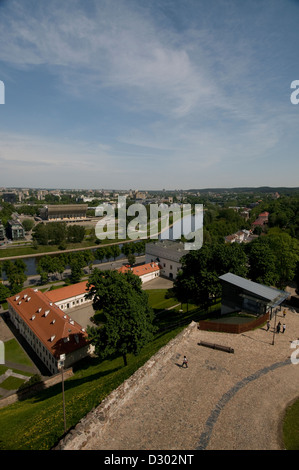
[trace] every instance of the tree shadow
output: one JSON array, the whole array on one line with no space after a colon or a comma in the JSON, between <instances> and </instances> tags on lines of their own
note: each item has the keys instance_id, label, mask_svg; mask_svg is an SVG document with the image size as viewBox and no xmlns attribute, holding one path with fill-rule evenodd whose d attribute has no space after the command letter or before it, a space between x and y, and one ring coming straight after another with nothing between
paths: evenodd
<instances>
[{"instance_id":1,"label":"tree shadow","mask_svg":"<svg viewBox=\"0 0 299 470\"><path fill-rule=\"evenodd\" d=\"M73 389L90 382L96 381L104 377L114 373L123 368L123 366L120 366L113 369L109 369L105 371L100 371L94 374L84 377L72 379L72 378L64 381L64 388L65 392ZM49 388L42 391L36 394L34 401L37 402L41 402L54 397L61 394L62 388L62 382L58 382L60 383L54 385Z\"/></svg>"}]
</instances>

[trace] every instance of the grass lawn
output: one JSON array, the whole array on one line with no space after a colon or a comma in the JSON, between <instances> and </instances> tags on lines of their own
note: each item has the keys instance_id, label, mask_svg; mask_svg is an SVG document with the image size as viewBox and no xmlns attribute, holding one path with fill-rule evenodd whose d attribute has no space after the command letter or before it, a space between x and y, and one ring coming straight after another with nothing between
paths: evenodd
<instances>
[{"instance_id":1,"label":"grass lawn","mask_svg":"<svg viewBox=\"0 0 299 470\"><path fill-rule=\"evenodd\" d=\"M13 246L6 247L0 250L0 258L5 258L17 256L21 256L45 254L49 254L53 252L62 252L69 250L82 249L99 248L103 247L108 244L115 243L108 239L102 240L100 244L96 244L95 240L88 240L86 239L79 243L67 243L65 250L61 250L58 245L38 245L35 249L32 245L19 246L11 247ZM117 243L122 243L128 240L116 240Z\"/></svg>"},{"instance_id":2,"label":"grass lawn","mask_svg":"<svg viewBox=\"0 0 299 470\"><path fill-rule=\"evenodd\" d=\"M25 365L32 366L32 362L20 346L18 342L14 339L10 339L12 340L9 340L4 343L5 349L5 361L8 361L16 363Z\"/></svg>"},{"instance_id":3,"label":"grass lawn","mask_svg":"<svg viewBox=\"0 0 299 470\"><path fill-rule=\"evenodd\" d=\"M17 390L20 386L20 385L24 383L24 380L17 377L10 376L2 382L1 383L1 388L8 390Z\"/></svg>"},{"instance_id":4,"label":"grass lawn","mask_svg":"<svg viewBox=\"0 0 299 470\"><path fill-rule=\"evenodd\" d=\"M74 426L93 408L97 406L107 395L129 377L162 347L178 334L182 328L178 328L172 331L162 334L157 334L154 341L147 345L138 356L128 355L128 365L124 367L122 358L118 357L100 362L90 359L83 362L78 370L74 370L74 376L65 382L65 396L67 429ZM63 434L63 412L61 383L26 400L15 403L0 410L0 450L47 450L54 446Z\"/></svg>"},{"instance_id":5,"label":"grass lawn","mask_svg":"<svg viewBox=\"0 0 299 470\"><path fill-rule=\"evenodd\" d=\"M166 298L167 289L152 289L147 290L145 289L146 293L148 294L149 302L149 303L155 311L156 313L160 311L178 304L177 300L173 298Z\"/></svg>"},{"instance_id":6,"label":"grass lawn","mask_svg":"<svg viewBox=\"0 0 299 470\"><path fill-rule=\"evenodd\" d=\"M299 450L299 399L287 409L283 425L283 435L284 445L286 450Z\"/></svg>"}]
</instances>

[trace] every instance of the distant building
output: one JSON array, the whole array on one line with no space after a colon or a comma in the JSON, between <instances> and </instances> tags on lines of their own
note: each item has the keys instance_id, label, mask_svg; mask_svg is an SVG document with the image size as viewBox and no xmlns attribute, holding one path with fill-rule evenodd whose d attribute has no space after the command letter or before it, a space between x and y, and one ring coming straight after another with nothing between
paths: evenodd
<instances>
[{"instance_id":1,"label":"distant building","mask_svg":"<svg viewBox=\"0 0 299 470\"><path fill-rule=\"evenodd\" d=\"M261 212L255 221L254 221L252 225L253 227L254 228L258 226L262 227L266 224L268 223L269 212L262 212L262 214Z\"/></svg>"},{"instance_id":2,"label":"distant building","mask_svg":"<svg viewBox=\"0 0 299 470\"><path fill-rule=\"evenodd\" d=\"M19 332L26 340L51 373L58 373L58 363L61 354L65 354L66 358L64 364L66 368L72 366L74 363L88 355L91 350L88 342L87 335L84 329L58 306L50 300L48 296L37 289L28 288L17 294L7 299L8 305L8 310L10 319Z\"/></svg>"},{"instance_id":3,"label":"distant building","mask_svg":"<svg viewBox=\"0 0 299 470\"><path fill-rule=\"evenodd\" d=\"M246 220L248 220L250 215L250 210L244 209L240 212L240 216L244 218Z\"/></svg>"},{"instance_id":4,"label":"distant building","mask_svg":"<svg viewBox=\"0 0 299 470\"><path fill-rule=\"evenodd\" d=\"M184 243L174 241L166 240L164 241L159 241L151 243L146 243L146 257L145 259L146 263L156 262L160 265L161 269L160 275L172 279L176 279L177 274L182 266L181 262L181 258L190 251L184 249Z\"/></svg>"},{"instance_id":5,"label":"distant building","mask_svg":"<svg viewBox=\"0 0 299 470\"><path fill-rule=\"evenodd\" d=\"M9 220L7 226L7 236L12 240L17 240L25 238L25 231L21 223L17 221L13 220Z\"/></svg>"},{"instance_id":6,"label":"distant building","mask_svg":"<svg viewBox=\"0 0 299 470\"><path fill-rule=\"evenodd\" d=\"M88 204L73 204L69 205L51 205L45 206L42 210L40 215L44 220L55 221L64 221L79 220L86 219L86 215L88 207Z\"/></svg>"},{"instance_id":7,"label":"distant building","mask_svg":"<svg viewBox=\"0 0 299 470\"><path fill-rule=\"evenodd\" d=\"M231 234L225 237L225 241L228 243L248 243L257 238L259 237L257 235L253 235L251 230L247 230L243 229L233 234Z\"/></svg>"},{"instance_id":8,"label":"distant building","mask_svg":"<svg viewBox=\"0 0 299 470\"><path fill-rule=\"evenodd\" d=\"M149 263L134 267L128 266L130 265L120 267L117 272L125 273L129 271L136 275L141 279L142 283L144 283L154 279L159 276L160 276L161 268L158 263L154 262L150 262L152 263Z\"/></svg>"},{"instance_id":9,"label":"distant building","mask_svg":"<svg viewBox=\"0 0 299 470\"><path fill-rule=\"evenodd\" d=\"M227 273L219 277L222 287L222 297L221 314L224 314L243 311L259 315L265 314L267 311L272 315L272 310L278 306L290 296L290 293L260 284L231 273Z\"/></svg>"},{"instance_id":10,"label":"distant building","mask_svg":"<svg viewBox=\"0 0 299 470\"><path fill-rule=\"evenodd\" d=\"M146 199L147 195L147 192L144 192L146 193L136 190L134 194L135 201L136 200L141 200Z\"/></svg>"},{"instance_id":11,"label":"distant building","mask_svg":"<svg viewBox=\"0 0 299 470\"><path fill-rule=\"evenodd\" d=\"M2 197L3 201L8 203L12 203L12 204L16 202L17 200L17 194L14 192L3 192Z\"/></svg>"}]
</instances>

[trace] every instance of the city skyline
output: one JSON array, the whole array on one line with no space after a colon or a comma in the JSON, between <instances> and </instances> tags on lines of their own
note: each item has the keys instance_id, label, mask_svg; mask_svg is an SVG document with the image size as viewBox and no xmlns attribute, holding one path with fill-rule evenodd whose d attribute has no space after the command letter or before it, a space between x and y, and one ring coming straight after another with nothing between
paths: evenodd
<instances>
[{"instance_id":1,"label":"city skyline","mask_svg":"<svg viewBox=\"0 0 299 470\"><path fill-rule=\"evenodd\" d=\"M0 5L0 80L5 84L5 104L0 104L0 186L11 187L94 189L99 188L137 189L141 190L241 187L298 187L298 141L299 106L291 102L291 83L299 79L295 49L299 36L298 28L299 2L295 0L254 0L250 2L190 0L172 2L168 0L85 1L81 0L58 2L4 0Z\"/></svg>"}]
</instances>

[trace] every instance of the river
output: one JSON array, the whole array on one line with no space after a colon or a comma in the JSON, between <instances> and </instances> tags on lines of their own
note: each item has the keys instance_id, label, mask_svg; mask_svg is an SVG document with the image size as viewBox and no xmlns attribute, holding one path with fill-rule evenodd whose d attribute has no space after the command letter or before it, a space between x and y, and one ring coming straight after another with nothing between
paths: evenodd
<instances>
[{"instance_id":1,"label":"river","mask_svg":"<svg viewBox=\"0 0 299 470\"><path fill-rule=\"evenodd\" d=\"M184 219L187 220L188 216L179 220L169 227L169 233L167 229L158 235L158 240L164 239L173 240L173 233L176 237L175 240L178 239L177 235L181 233L186 233L184 229ZM25 272L26 276L33 276L38 275L37 270L37 266L40 256L33 255L31 256L22 258L26 265L26 270ZM193 215L189 227L191 227L191 230L194 230L195 219ZM93 263L95 265L99 264L99 266L102 262L106 262L110 261L105 259L102 261L95 259ZM99 248L103 247L103 248L107 245L100 245L95 248L87 248L83 250L90 250L95 251ZM2 272L2 280L8 280L4 272ZM122 254L115 259L119 260L126 257ZM57 254L46 253L44 255L55 256ZM120 243L119 246L121 249L124 243ZM152 237L153 241L157 240L157 238ZM132 241L130 242L137 242L140 240Z\"/></svg>"}]
</instances>

